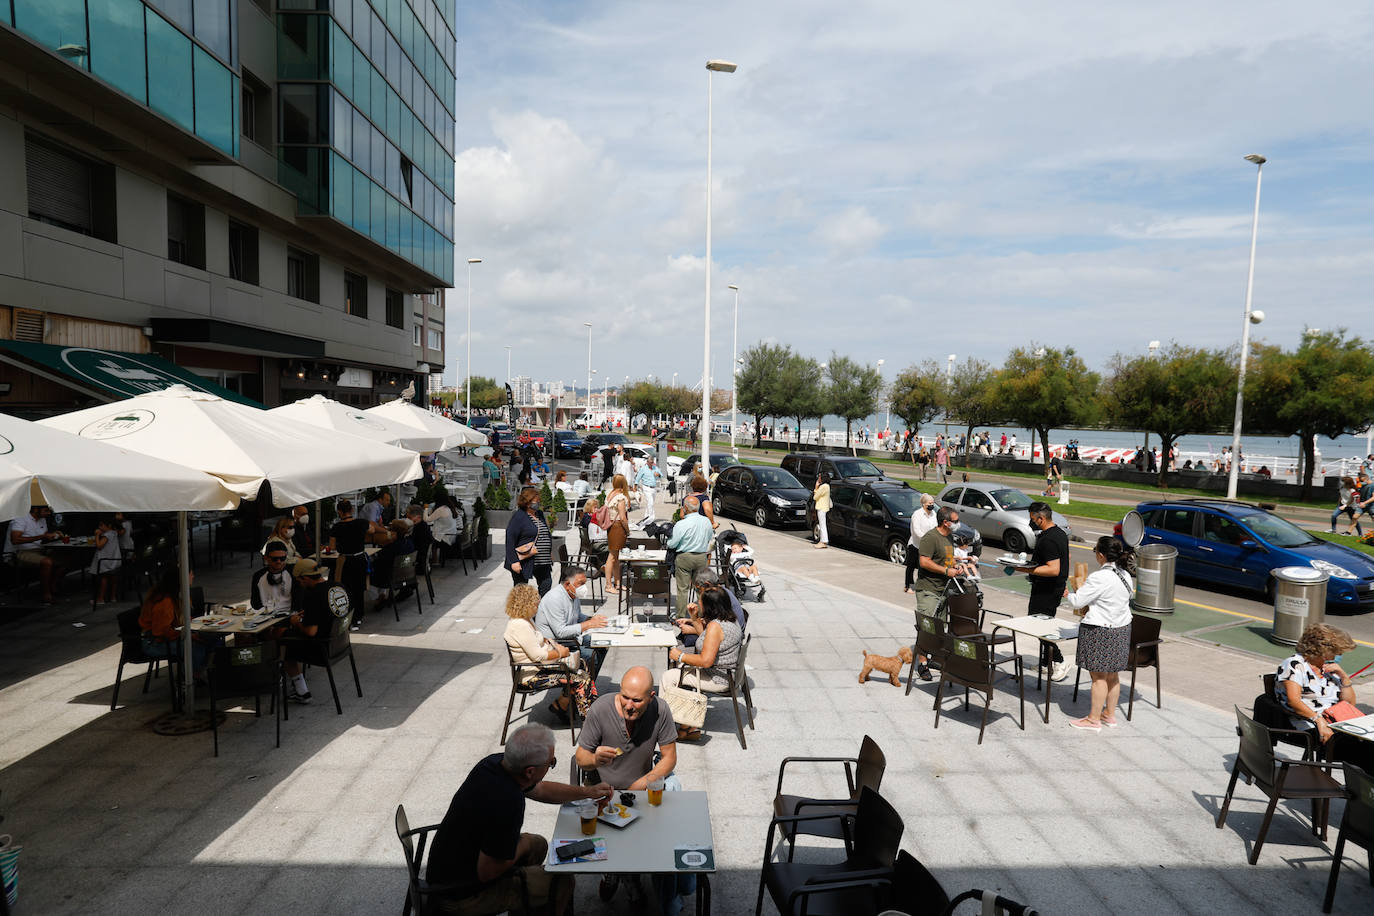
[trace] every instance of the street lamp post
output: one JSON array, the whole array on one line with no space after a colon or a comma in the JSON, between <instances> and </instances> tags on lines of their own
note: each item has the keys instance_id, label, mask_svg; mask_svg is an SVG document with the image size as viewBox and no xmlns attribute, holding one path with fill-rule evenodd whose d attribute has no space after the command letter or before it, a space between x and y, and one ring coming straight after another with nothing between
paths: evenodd
<instances>
[{"instance_id":1,"label":"street lamp post","mask_svg":"<svg viewBox=\"0 0 1374 916\"><path fill-rule=\"evenodd\" d=\"M731 284L727 287L734 291L734 325L732 351L731 408L731 452L734 457L739 457L736 442L737 410L738 340L739 286Z\"/></svg>"},{"instance_id":2,"label":"street lamp post","mask_svg":"<svg viewBox=\"0 0 1374 916\"><path fill-rule=\"evenodd\" d=\"M1153 340L1148 343L1148 349L1151 359L1154 358L1160 346L1160 341ZM1144 430L1144 442L1143 451L1148 454L1149 450L1149 430ZM1168 456L1164 456L1166 461Z\"/></svg>"},{"instance_id":3,"label":"street lamp post","mask_svg":"<svg viewBox=\"0 0 1374 916\"><path fill-rule=\"evenodd\" d=\"M1243 391L1246 373L1250 330L1250 325L1260 323L1264 318L1263 312L1252 310L1253 279L1255 262L1262 173L1262 166L1267 161L1265 157L1257 154L1250 154L1243 158L1256 165L1256 187L1252 226L1252 232L1239 362L1235 412L1227 493L1227 499L1235 499L1237 495L1241 436L1243 412Z\"/></svg>"},{"instance_id":4,"label":"street lamp post","mask_svg":"<svg viewBox=\"0 0 1374 916\"><path fill-rule=\"evenodd\" d=\"M592 323L588 322L583 323L588 330L587 379L588 383L587 412L590 413L592 374ZM573 394L575 402L575 386Z\"/></svg>"},{"instance_id":5,"label":"street lamp post","mask_svg":"<svg viewBox=\"0 0 1374 916\"><path fill-rule=\"evenodd\" d=\"M886 414L884 427L884 431L890 431L890 397L886 401ZM885 362L884 358L877 361L877 366L880 376L880 392L883 387L882 380L882 368Z\"/></svg>"},{"instance_id":6,"label":"street lamp post","mask_svg":"<svg viewBox=\"0 0 1374 916\"><path fill-rule=\"evenodd\" d=\"M508 385L511 381L511 364L512 346L505 346L507 353L507 372L506 381Z\"/></svg>"},{"instance_id":7,"label":"street lamp post","mask_svg":"<svg viewBox=\"0 0 1374 916\"><path fill-rule=\"evenodd\" d=\"M705 290L703 342L702 399L700 467L709 482L711 466L709 459L710 429L711 310L711 269L712 249L711 245L712 217L711 203L712 195L712 140L713 120L712 97L714 72L733 73L738 68L735 63L722 60L709 60L706 64L708 75L707 160L706 203L705 220L706 224L705 247Z\"/></svg>"},{"instance_id":8,"label":"street lamp post","mask_svg":"<svg viewBox=\"0 0 1374 916\"><path fill-rule=\"evenodd\" d=\"M470 258L466 261L468 265L467 275L467 326L465 338L466 353L465 360L465 422L471 422L470 398L471 364L471 328L472 306L472 265L482 263L482 258Z\"/></svg>"},{"instance_id":9,"label":"street lamp post","mask_svg":"<svg viewBox=\"0 0 1374 916\"><path fill-rule=\"evenodd\" d=\"M952 381L952 369L957 358L955 354L948 354L947 362L946 395L947 399ZM944 431L946 441L945 446L948 450L949 427L948 424L950 407L947 401L945 406Z\"/></svg>"}]
</instances>

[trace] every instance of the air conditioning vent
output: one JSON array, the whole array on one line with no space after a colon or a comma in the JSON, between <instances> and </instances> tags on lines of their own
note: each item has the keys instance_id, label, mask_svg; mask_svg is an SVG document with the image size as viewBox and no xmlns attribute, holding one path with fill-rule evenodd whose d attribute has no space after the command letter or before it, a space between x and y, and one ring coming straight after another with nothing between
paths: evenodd
<instances>
[{"instance_id":1,"label":"air conditioning vent","mask_svg":"<svg viewBox=\"0 0 1374 916\"><path fill-rule=\"evenodd\" d=\"M13 339L20 341L43 343L45 330L45 314L39 311L23 309L15 309L13 320Z\"/></svg>"}]
</instances>

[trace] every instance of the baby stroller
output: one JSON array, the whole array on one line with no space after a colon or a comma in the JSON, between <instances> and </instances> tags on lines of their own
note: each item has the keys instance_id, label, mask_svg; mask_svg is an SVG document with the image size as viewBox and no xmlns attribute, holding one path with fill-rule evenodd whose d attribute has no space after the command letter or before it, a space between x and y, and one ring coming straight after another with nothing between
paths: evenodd
<instances>
[{"instance_id":1,"label":"baby stroller","mask_svg":"<svg viewBox=\"0 0 1374 916\"><path fill-rule=\"evenodd\" d=\"M758 602L763 602L766 589L758 575L752 575L744 572L744 568L755 565L754 554L748 544L748 537L739 531L732 525L730 530L721 532L716 539L717 565L725 582L741 600L751 597ZM741 550L737 552L731 548L737 544L741 545Z\"/></svg>"}]
</instances>

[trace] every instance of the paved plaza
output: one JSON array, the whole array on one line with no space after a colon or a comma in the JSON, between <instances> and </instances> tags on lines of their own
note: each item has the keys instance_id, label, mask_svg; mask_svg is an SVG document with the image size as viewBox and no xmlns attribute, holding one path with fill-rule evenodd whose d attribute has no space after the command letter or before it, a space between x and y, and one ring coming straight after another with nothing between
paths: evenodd
<instances>
[{"instance_id":1,"label":"paved plaza","mask_svg":"<svg viewBox=\"0 0 1374 916\"><path fill-rule=\"evenodd\" d=\"M1324 845L1310 835L1305 807L1281 806L1257 868L1245 864L1264 807L1258 790L1241 785L1225 830L1213 823L1236 747L1233 716L1217 697L1252 693L1266 662L1241 654L1166 643L1165 708L1156 709L1152 676L1137 702L1134 721L1100 734L1077 732L1066 723L1086 710L1058 688L1048 726L1035 715L1042 693L1028 689L1026 730L1017 730L1015 695L997 695L983 745L976 745L978 714L948 700L938 731L932 727L934 684L918 684L910 696L880 680L856 683L864 648L887 655L912 639L912 615L896 588L891 602L839 584L832 568L898 580L900 569L838 550L814 551L798 540L749 528L768 589L768 602L750 606L750 667L757 727L741 750L727 699L712 701L704 741L681 745L678 772L687 788L709 790L715 839L714 912L751 913L779 761L787 755L852 755L865 733L877 739L889 759L883 790L907 822L903 843L952 891L981 886L1055 914L1144 913L1250 914L1318 911L1335 835ZM118 710L108 709L118 651L113 608L94 611L76 600L4 623L0 800L5 830L22 845L20 913L395 913L401 906L406 881L392 816L403 802L413 825L437 822L469 767L497 747L510 681L501 637L509 578L493 559L468 576L452 561L435 575L437 604L372 615L354 641L365 698L357 699L347 671L338 675L344 715L335 715L323 670L308 672L315 702L292 708L276 750L271 717L236 711L221 732L221 756L212 758L210 734L162 738L149 725L168 707L164 683L140 694L142 670L129 667ZM197 576L212 601L236 600L246 594L251 562L241 554ZM1334 911L1370 912L1372 896L1361 852L1350 849ZM600 682L603 694L632 663L663 670L662 651L613 649ZM843 790L843 774L797 768L788 790L832 796ZM608 905L597 899L594 879L578 882L579 913L637 913L624 890ZM531 802L525 829L548 835L555 809ZM555 778L566 779L571 750L567 729L559 728ZM990 590L989 607L1019 611L1021 597ZM534 719L552 723L539 700ZM1209 692L1207 705L1183 696ZM820 845L797 855L825 855Z\"/></svg>"}]
</instances>

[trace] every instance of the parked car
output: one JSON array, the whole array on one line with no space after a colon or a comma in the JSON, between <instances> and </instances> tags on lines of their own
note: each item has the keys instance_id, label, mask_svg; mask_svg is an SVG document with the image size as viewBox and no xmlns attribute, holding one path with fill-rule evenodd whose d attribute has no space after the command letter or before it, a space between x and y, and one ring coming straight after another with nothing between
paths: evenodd
<instances>
[{"instance_id":1,"label":"parked car","mask_svg":"<svg viewBox=\"0 0 1374 916\"><path fill-rule=\"evenodd\" d=\"M830 483L832 507L827 516L827 529L830 543L876 553L897 564L906 563L912 513L919 509L921 492L910 487L903 481L884 478L877 480L845 480ZM981 555L982 541L976 530L961 523L955 531L965 538L973 555ZM816 540L820 537L813 504L808 501L808 526Z\"/></svg>"},{"instance_id":2,"label":"parked car","mask_svg":"<svg viewBox=\"0 0 1374 916\"><path fill-rule=\"evenodd\" d=\"M810 487L814 484L818 474L828 482L838 479L874 480L884 478L882 471L868 459L820 452L801 452L786 455L780 465Z\"/></svg>"},{"instance_id":3,"label":"parked car","mask_svg":"<svg viewBox=\"0 0 1374 916\"><path fill-rule=\"evenodd\" d=\"M937 505L959 510L961 521L978 531L983 540L998 540L1010 554L1033 549L1037 539L1037 531L1030 525L1028 509L1034 500L1019 489L996 483L959 483L946 486L937 497ZM1073 532L1069 521L1054 511L1051 519L1071 537Z\"/></svg>"},{"instance_id":4,"label":"parked car","mask_svg":"<svg viewBox=\"0 0 1374 916\"><path fill-rule=\"evenodd\" d=\"M473 429L477 430L481 430L491 425L491 419L485 416L475 416L458 420Z\"/></svg>"},{"instance_id":5,"label":"parked car","mask_svg":"<svg viewBox=\"0 0 1374 916\"><path fill-rule=\"evenodd\" d=\"M551 457L556 458L580 456L583 446L583 440L573 430L555 430L553 434L553 441L551 453Z\"/></svg>"},{"instance_id":6,"label":"parked car","mask_svg":"<svg viewBox=\"0 0 1374 916\"><path fill-rule=\"evenodd\" d=\"M767 466L751 466L738 463L726 467L721 471L712 493L714 509L718 515L733 513L750 517L757 526L766 527L772 522L781 525L805 525L810 490L789 473L781 469Z\"/></svg>"},{"instance_id":7,"label":"parked car","mask_svg":"<svg viewBox=\"0 0 1374 916\"><path fill-rule=\"evenodd\" d=\"M670 492L675 494L690 488L690 481L700 462L700 453L692 453L684 458L672 455L669 456L667 473L670 483ZM724 452L710 452L710 464L713 472L718 473L728 467L740 464L739 460Z\"/></svg>"},{"instance_id":8,"label":"parked car","mask_svg":"<svg viewBox=\"0 0 1374 916\"><path fill-rule=\"evenodd\" d=\"M1308 566L1328 574L1327 607L1359 611L1374 609L1374 558L1343 545L1317 539L1289 521L1257 505L1221 499L1182 499L1140 503L1136 508L1144 523L1143 545L1164 544L1177 548L1176 574L1209 583L1228 585L1263 592L1272 602L1274 585L1272 570L1288 566Z\"/></svg>"}]
</instances>

